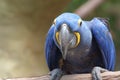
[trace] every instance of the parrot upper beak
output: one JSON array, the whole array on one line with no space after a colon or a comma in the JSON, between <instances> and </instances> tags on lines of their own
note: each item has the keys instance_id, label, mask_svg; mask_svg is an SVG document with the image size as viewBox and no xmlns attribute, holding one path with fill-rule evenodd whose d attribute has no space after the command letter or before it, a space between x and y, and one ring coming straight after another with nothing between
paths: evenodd
<instances>
[{"instance_id":1,"label":"parrot upper beak","mask_svg":"<svg viewBox=\"0 0 120 80\"><path fill-rule=\"evenodd\" d=\"M75 34L71 33L70 29L67 24L65 24L65 23L61 25L59 36L60 46L63 57L63 59L67 59L66 58L68 51L68 50L70 46L72 38L73 40L74 35Z\"/></svg>"}]
</instances>

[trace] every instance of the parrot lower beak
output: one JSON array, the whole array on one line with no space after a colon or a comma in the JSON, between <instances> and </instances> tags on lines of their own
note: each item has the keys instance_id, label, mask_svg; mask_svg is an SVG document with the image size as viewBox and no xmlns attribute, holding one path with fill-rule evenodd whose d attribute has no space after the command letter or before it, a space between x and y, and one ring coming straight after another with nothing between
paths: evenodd
<instances>
[{"instance_id":1,"label":"parrot lower beak","mask_svg":"<svg viewBox=\"0 0 120 80\"><path fill-rule=\"evenodd\" d=\"M62 49L61 47L63 59L65 60L67 55L67 51L68 49L63 47Z\"/></svg>"}]
</instances>

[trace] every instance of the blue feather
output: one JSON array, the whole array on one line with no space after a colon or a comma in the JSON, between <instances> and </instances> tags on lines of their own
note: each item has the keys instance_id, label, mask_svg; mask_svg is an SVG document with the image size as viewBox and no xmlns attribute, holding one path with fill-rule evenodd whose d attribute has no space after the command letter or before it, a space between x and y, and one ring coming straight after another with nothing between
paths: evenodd
<instances>
[{"instance_id":1,"label":"blue feather","mask_svg":"<svg viewBox=\"0 0 120 80\"><path fill-rule=\"evenodd\" d=\"M59 68L59 61L61 57L61 53L57 46L56 46L53 38L55 37L53 37L54 33L54 27L52 26L48 32L47 38L46 39L45 50L47 63L50 70L50 71L56 68Z\"/></svg>"},{"instance_id":2,"label":"blue feather","mask_svg":"<svg viewBox=\"0 0 120 80\"><path fill-rule=\"evenodd\" d=\"M91 22L93 26L91 28L93 35L95 38L101 51L103 58L105 66L105 68L109 70L113 70L115 65L115 49L113 41L110 33L108 29L108 26L104 25L102 21L101 22L98 18L94 18Z\"/></svg>"}]
</instances>

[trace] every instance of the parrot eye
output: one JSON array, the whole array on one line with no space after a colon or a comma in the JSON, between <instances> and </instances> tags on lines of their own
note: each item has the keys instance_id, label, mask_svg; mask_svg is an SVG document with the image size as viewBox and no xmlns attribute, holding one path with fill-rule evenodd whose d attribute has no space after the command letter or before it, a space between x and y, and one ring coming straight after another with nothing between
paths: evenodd
<instances>
[{"instance_id":1,"label":"parrot eye","mask_svg":"<svg viewBox=\"0 0 120 80\"><path fill-rule=\"evenodd\" d=\"M59 32L56 32L55 36L58 44L60 44L59 36Z\"/></svg>"},{"instance_id":2,"label":"parrot eye","mask_svg":"<svg viewBox=\"0 0 120 80\"><path fill-rule=\"evenodd\" d=\"M75 47L79 45L78 44L80 43L80 34L78 32L74 32L74 33L76 37L76 43Z\"/></svg>"},{"instance_id":3,"label":"parrot eye","mask_svg":"<svg viewBox=\"0 0 120 80\"><path fill-rule=\"evenodd\" d=\"M54 19L53 23L55 26L56 22L56 19Z\"/></svg>"},{"instance_id":4,"label":"parrot eye","mask_svg":"<svg viewBox=\"0 0 120 80\"><path fill-rule=\"evenodd\" d=\"M81 26L82 22L82 20L80 18L78 21L78 25Z\"/></svg>"}]
</instances>

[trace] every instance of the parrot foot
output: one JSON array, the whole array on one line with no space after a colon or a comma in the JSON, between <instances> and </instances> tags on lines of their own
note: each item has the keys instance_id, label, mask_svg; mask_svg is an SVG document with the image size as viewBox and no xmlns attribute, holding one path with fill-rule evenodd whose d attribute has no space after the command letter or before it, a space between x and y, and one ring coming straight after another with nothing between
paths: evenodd
<instances>
[{"instance_id":1,"label":"parrot foot","mask_svg":"<svg viewBox=\"0 0 120 80\"><path fill-rule=\"evenodd\" d=\"M102 80L101 73L106 72L109 70L99 67L94 67L92 71L92 77L93 79L91 80Z\"/></svg>"},{"instance_id":2,"label":"parrot foot","mask_svg":"<svg viewBox=\"0 0 120 80\"><path fill-rule=\"evenodd\" d=\"M63 72L61 69L57 68L53 70L49 73L50 75L50 80L60 80L61 76L62 78Z\"/></svg>"}]
</instances>

